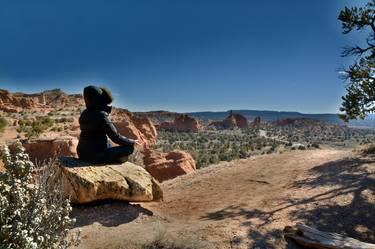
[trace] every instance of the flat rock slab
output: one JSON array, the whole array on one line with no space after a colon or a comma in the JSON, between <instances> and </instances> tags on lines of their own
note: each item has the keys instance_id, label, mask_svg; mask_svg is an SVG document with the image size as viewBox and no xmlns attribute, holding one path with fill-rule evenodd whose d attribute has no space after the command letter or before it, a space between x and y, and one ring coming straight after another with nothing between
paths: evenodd
<instances>
[{"instance_id":1,"label":"flat rock slab","mask_svg":"<svg viewBox=\"0 0 375 249\"><path fill-rule=\"evenodd\" d=\"M99 200L111 199L116 200L123 200L137 202L160 201L163 197L162 191L159 185L145 169L132 163L128 162L120 164L96 165L91 165L74 158L68 157L62 157L57 160L58 166L54 176L54 181L60 181L65 195L70 197L72 203L80 204L87 203Z\"/></svg>"}]
</instances>

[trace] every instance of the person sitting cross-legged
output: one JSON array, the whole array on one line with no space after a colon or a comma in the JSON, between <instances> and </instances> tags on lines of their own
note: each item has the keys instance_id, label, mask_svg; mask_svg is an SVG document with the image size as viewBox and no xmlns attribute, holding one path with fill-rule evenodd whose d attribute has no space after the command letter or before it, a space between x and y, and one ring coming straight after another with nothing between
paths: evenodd
<instances>
[{"instance_id":1,"label":"person sitting cross-legged","mask_svg":"<svg viewBox=\"0 0 375 249\"><path fill-rule=\"evenodd\" d=\"M77 152L80 160L95 164L114 163L121 163L126 161L129 155L133 153L135 144L140 144L138 140L134 140L121 135L120 135L109 117L112 108L110 104L113 100L111 92L104 87L86 86L83 92L86 108L81 114L79 121L81 131L77 148ZM119 146L112 147L108 142L107 135L114 143L119 144Z\"/></svg>"}]
</instances>

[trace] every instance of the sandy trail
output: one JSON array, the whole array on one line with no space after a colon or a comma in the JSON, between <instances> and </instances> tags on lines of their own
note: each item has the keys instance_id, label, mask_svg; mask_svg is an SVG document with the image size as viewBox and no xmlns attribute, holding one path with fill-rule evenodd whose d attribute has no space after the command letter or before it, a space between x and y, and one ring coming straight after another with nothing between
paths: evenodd
<instances>
[{"instance_id":1,"label":"sandy trail","mask_svg":"<svg viewBox=\"0 0 375 249\"><path fill-rule=\"evenodd\" d=\"M369 218L375 216L375 182L374 178L375 164L371 159L359 158L349 151L324 149L326 150L296 151L280 154L268 155L222 163L199 170L195 173L177 178L162 184L165 197L164 202L135 204L111 203L75 208L74 215L78 221L78 226L82 228L83 240L78 248L131 248L132 241L142 242L151 238L159 230L164 229L175 236L208 241L208 248L290 248L282 238L282 229L287 225L303 222L325 230L342 233L367 241L375 242L375 221Z\"/></svg>"}]
</instances>

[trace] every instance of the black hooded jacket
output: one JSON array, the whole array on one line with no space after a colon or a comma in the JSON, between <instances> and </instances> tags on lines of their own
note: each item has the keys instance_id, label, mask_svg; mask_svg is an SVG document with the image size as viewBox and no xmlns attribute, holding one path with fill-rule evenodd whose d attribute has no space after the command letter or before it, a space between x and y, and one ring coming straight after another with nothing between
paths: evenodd
<instances>
[{"instance_id":1,"label":"black hooded jacket","mask_svg":"<svg viewBox=\"0 0 375 249\"><path fill-rule=\"evenodd\" d=\"M120 135L115 127L109 118L109 114L111 110L111 106L107 106L113 101L109 91L103 88L99 88L94 86L89 86L84 89L84 97L86 105L86 109L82 113L79 119L80 128L81 130L79 142L77 147L77 151L79 158L84 159L94 160L108 148L108 143L107 136L115 143L121 145L132 145L135 141Z\"/></svg>"}]
</instances>

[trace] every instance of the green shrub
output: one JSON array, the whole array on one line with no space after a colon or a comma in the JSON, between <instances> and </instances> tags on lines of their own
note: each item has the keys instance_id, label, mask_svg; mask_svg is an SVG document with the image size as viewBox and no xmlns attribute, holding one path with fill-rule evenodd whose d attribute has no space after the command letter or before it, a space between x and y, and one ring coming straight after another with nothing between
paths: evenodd
<instances>
[{"instance_id":1,"label":"green shrub","mask_svg":"<svg viewBox=\"0 0 375 249\"><path fill-rule=\"evenodd\" d=\"M187 239L175 238L168 234L167 234L165 230L159 230L155 237L150 241L147 242L142 245L141 246L142 249L203 249L207 247L207 245L197 239Z\"/></svg>"},{"instance_id":2,"label":"green shrub","mask_svg":"<svg viewBox=\"0 0 375 249\"><path fill-rule=\"evenodd\" d=\"M5 118L1 117L0 120L0 132L1 134L4 130L7 124L7 120Z\"/></svg>"},{"instance_id":3,"label":"green shrub","mask_svg":"<svg viewBox=\"0 0 375 249\"><path fill-rule=\"evenodd\" d=\"M0 172L0 249L64 249L78 242L78 238L68 237L68 232L73 226L75 221L69 217L71 207L68 200L63 197L60 190L56 186L52 187L48 185L49 174L45 171L40 171L38 175L32 175L33 164L18 141L15 148L15 153L11 155L6 145L3 150L3 160L6 170L5 174Z\"/></svg>"}]
</instances>

